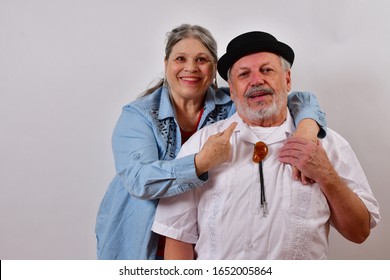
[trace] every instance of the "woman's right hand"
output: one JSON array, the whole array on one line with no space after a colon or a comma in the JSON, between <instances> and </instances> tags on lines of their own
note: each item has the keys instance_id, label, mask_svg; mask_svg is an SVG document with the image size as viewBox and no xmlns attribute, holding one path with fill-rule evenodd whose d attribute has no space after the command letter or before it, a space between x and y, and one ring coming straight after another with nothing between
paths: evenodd
<instances>
[{"instance_id":1,"label":"woman's right hand","mask_svg":"<svg viewBox=\"0 0 390 280\"><path fill-rule=\"evenodd\" d=\"M198 176L199 176L208 171L212 168L221 164L229 159L231 150L230 138L233 133L237 123L233 122L227 129L223 131L209 137L205 143L202 148L195 157L195 162L196 172Z\"/></svg>"}]
</instances>

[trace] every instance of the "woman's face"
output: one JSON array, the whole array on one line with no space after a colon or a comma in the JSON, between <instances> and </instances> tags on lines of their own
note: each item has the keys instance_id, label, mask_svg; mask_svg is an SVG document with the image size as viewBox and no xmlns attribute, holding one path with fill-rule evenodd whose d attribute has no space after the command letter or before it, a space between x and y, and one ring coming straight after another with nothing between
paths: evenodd
<instances>
[{"instance_id":1,"label":"woman's face","mask_svg":"<svg viewBox=\"0 0 390 280\"><path fill-rule=\"evenodd\" d=\"M205 46L198 40L194 38L187 38L178 42L172 49L170 56L165 61L165 72L172 96L176 99L190 100L202 98L211 84L215 76L216 66L211 54Z\"/></svg>"}]
</instances>

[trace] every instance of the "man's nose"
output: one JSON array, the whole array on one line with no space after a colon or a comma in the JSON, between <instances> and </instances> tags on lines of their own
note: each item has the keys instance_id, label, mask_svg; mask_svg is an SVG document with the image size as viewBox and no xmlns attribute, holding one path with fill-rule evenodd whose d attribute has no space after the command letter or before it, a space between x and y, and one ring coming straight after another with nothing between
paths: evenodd
<instances>
[{"instance_id":1,"label":"man's nose","mask_svg":"<svg viewBox=\"0 0 390 280\"><path fill-rule=\"evenodd\" d=\"M251 75L251 85L254 86L259 85L263 85L265 83L265 79L264 74L259 71L255 71L257 72L252 72Z\"/></svg>"}]
</instances>

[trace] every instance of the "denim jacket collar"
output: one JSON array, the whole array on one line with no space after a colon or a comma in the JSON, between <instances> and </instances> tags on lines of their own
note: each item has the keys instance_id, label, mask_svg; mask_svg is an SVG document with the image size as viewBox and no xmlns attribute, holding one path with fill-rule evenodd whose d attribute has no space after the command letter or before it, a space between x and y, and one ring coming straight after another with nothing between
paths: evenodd
<instances>
[{"instance_id":1,"label":"denim jacket collar","mask_svg":"<svg viewBox=\"0 0 390 280\"><path fill-rule=\"evenodd\" d=\"M219 94L214 91L211 87L209 87L206 94L205 103L205 112L204 116L207 116L207 114L215 109L216 105L224 105L231 102L230 97L224 93ZM158 117L159 120L165 119L170 117L174 118L175 116L174 107L172 106L169 91L167 87L164 86L159 89L161 93L160 105Z\"/></svg>"},{"instance_id":2,"label":"denim jacket collar","mask_svg":"<svg viewBox=\"0 0 390 280\"><path fill-rule=\"evenodd\" d=\"M175 116L175 114L173 104L172 106L171 101L169 91L167 87L164 86L158 89L158 90L162 91L161 92L160 106L158 115L158 119L160 120L172 117L173 119Z\"/></svg>"}]
</instances>

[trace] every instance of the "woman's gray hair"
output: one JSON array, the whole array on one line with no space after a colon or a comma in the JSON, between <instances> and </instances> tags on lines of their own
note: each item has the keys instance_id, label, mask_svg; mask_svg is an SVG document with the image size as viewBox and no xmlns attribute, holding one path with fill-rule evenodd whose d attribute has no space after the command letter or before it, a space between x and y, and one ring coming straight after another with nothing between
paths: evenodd
<instances>
[{"instance_id":1,"label":"woman's gray hair","mask_svg":"<svg viewBox=\"0 0 390 280\"><path fill-rule=\"evenodd\" d=\"M200 41L208 50L211 54L214 63L217 63L218 59L217 52L217 43L213 36L211 35L210 31L205 28L198 25L183 24L179 26L166 33L165 59L168 59L171 53L174 46L179 42L184 39L190 38L194 38ZM157 84L151 87L145 91L142 95L143 96L147 95L153 92L160 87L164 85L164 79L161 79Z\"/></svg>"},{"instance_id":2,"label":"woman's gray hair","mask_svg":"<svg viewBox=\"0 0 390 280\"><path fill-rule=\"evenodd\" d=\"M193 38L197 39L208 49L212 56L215 64L218 60L217 51L217 45L216 41L208 30L203 27L196 25L182 24L166 34L166 39L165 58L168 59L171 53L173 47L179 42L184 39L189 38Z\"/></svg>"}]
</instances>

